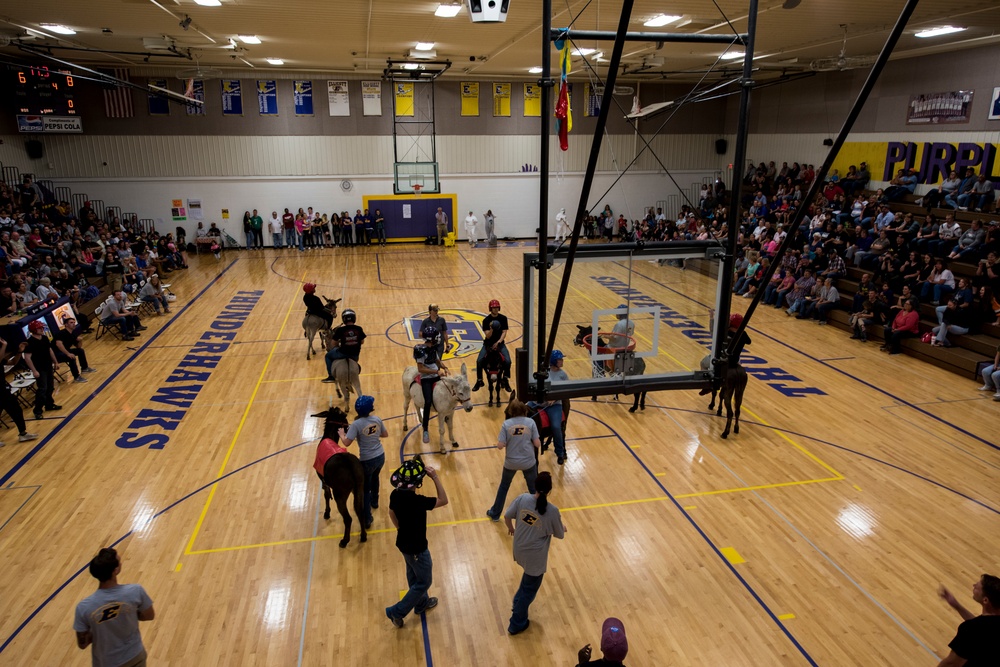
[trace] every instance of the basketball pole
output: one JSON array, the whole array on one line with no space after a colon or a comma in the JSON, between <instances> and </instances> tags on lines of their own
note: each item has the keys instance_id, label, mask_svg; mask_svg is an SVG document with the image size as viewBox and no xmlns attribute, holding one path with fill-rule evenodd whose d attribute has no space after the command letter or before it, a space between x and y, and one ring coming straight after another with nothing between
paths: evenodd
<instances>
[{"instance_id":1,"label":"basketball pole","mask_svg":"<svg viewBox=\"0 0 1000 667\"><path fill-rule=\"evenodd\" d=\"M761 284L766 285L774 274L786 250L791 247L797 231L805 216L807 204L815 199L830 169L880 76L917 5L920 0L907 0L883 47L827 156L816 175L812 184L803 200L804 204L796 211L784 240L776 251L775 256L778 260L771 263L761 279ZM761 299L764 291L758 290L751 302L741 324L733 335L726 355L731 354L739 337L746 329L750 319ZM729 324L720 318L719 328L724 333ZM731 291L727 290L724 300L728 306L731 302ZM736 227L737 220L731 220L730 238Z\"/></svg>"}]
</instances>

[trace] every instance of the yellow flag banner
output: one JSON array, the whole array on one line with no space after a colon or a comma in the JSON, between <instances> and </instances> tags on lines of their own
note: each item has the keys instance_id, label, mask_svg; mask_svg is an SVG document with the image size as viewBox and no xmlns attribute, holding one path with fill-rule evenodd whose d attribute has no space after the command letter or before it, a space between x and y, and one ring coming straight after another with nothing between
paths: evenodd
<instances>
[{"instance_id":1,"label":"yellow flag banner","mask_svg":"<svg viewBox=\"0 0 1000 667\"><path fill-rule=\"evenodd\" d=\"M537 84L531 83L524 83L524 106L523 117L541 117L541 112L540 88Z\"/></svg>"},{"instance_id":2,"label":"yellow flag banner","mask_svg":"<svg viewBox=\"0 0 1000 667\"><path fill-rule=\"evenodd\" d=\"M461 82L461 116L479 116L479 104L480 84L477 82Z\"/></svg>"},{"instance_id":3,"label":"yellow flag banner","mask_svg":"<svg viewBox=\"0 0 1000 667\"><path fill-rule=\"evenodd\" d=\"M494 117L509 117L511 114L510 106L511 96L511 83L493 83L494 95L493 94L494 107Z\"/></svg>"},{"instance_id":4,"label":"yellow flag banner","mask_svg":"<svg viewBox=\"0 0 1000 667\"><path fill-rule=\"evenodd\" d=\"M414 116L414 83L395 83L395 116Z\"/></svg>"}]
</instances>

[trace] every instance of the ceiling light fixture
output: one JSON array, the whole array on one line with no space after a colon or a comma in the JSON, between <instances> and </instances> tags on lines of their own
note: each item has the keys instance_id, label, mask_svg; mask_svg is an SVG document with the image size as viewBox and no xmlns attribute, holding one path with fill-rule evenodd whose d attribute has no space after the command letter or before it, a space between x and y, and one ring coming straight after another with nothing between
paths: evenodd
<instances>
[{"instance_id":1,"label":"ceiling light fixture","mask_svg":"<svg viewBox=\"0 0 1000 667\"><path fill-rule=\"evenodd\" d=\"M539 66L536 66L529 69L528 72L532 74L539 74L543 72L543 68Z\"/></svg>"},{"instance_id":2,"label":"ceiling light fixture","mask_svg":"<svg viewBox=\"0 0 1000 667\"><path fill-rule=\"evenodd\" d=\"M41 23L41 27L45 28L50 31L58 34L67 35L72 35L76 34L76 31L60 24L46 23Z\"/></svg>"},{"instance_id":3,"label":"ceiling light fixture","mask_svg":"<svg viewBox=\"0 0 1000 667\"><path fill-rule=\"evenodd\" d=\"M433 42L417 42L414 48L420 51L429 51L433 49L436 43Z\"/></svg>"},{"instance_id":4,"label":"ceiling light fixture","mask_svg":"<svg viewBox=\"0 0 1000 667\"><path fill-rule=\"evenodd\" d=\"M733 60L746 57L744 52L728 52L719 57L722 60Z\"/></svg>"},{"instance_id":5,"label":"ceiling light fixture","mask_svg":"<svg viewBox=\"0 0 1000 667\"><path fill-rule=\"evenodd\" d=\"M401 64L402 69L409 70L416 70L420 68L420 65L416 63L405 63Z\"/></svg>"},{"instance_id":6,"label":"ceiling light fixture","mask_svg":"<svg viewBox=\"0 0 1000 667\"><path fill-rule=\"evenodd\" d=\"M458 15L462 8L462 5L458 3L453 3L451 4L439 4L434 13L436 17L452 18Z\"/></svg>"},{"instance_id":7,"label":"ceiling light fixture","mask_svg":"<svg viewBox=\"0 0 1000 667\"><path fill-rule=\"evenodd\" d=\"M683 17L679 16L662 14L645 22L643 26L650 27L661 27L677 21Z\"/></svg>"},{"instance_id":8,"label":"ceiling light fixture","mask_svg":"<svg viewBox=\"0 0 1000 667\"><path fill-rule=\"evenodd\" d=\"M571 52L573 56L588 56L596 52L596 49L592 48L579 48L575 49Z\"/></svg>"},{"instance_id":9,"label":"ceiling light fixture","mask_svg":"<svg viewBox=\"0 0 1000 667\"><path fill-rule=\"evenodd\" d=\"M260 38L254 35L238 35L239 40L246 44L256 45L261 44Z\"/></svg>"},{"instance_id":10,"label":"ceiling light fixture","mask_svg":"<svg viewBox=\"0 0 1000 667\"><path fill-rule=\"evenodd\" d=\"M209 7L216 7L222 4L220 0L194 0L197 5Z\"/></svg>"},{"instance_id":11,"label":"ceiling light fixture","mask_svg":"<svg viewBox=\"0 0 1000 667\"><path fill-rule=\"evenodd\" d=\"M284 60L277 58L265 58L266 62L272 65L279 66L284 64Z\"/></svg>"},{"instance_id":12,"label":"ceiling light fixture","mask_svg":"<svg viewBox=\"0 0 1000 667\"><path fill-rule=\"evenodd\" d=\"M228 44L225 48L232 49L236 49L237 47L237 43L235 39L231 38L228 39Z\"/></svg>"},{"instance_id":13,"label":"ceiling light fixture","mask_svg":"<svg viewBox=\"0 0 1000 667\"><path fill-rule=\"evenodd\" d=\"M963 31L967 28L955 27L949 25L922 31L915 34L915 37L922 38L927 38L945 35Z\"/></svg>"}]
</instances>

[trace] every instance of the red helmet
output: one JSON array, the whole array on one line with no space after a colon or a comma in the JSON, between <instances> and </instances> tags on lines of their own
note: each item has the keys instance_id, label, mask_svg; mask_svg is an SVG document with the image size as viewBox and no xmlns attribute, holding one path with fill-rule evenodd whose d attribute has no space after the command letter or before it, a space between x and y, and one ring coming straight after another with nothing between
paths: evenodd
<instances>
[{"instance_id":1,"label":"red helmet","mask_svg":"<svg viewBox=\"0 0 1000 667\"><path fill-rule=\"evenodd\" d=\"M35 320L30 322L28 326L29 332L34 333L40 332L44 331L45 327L44 323L40 320Z\"/></svg>"},{"instance_id":2,"label":"red helmet","mask_svg":"<svg viewBox=\"0 0 1000 667\"><path fill-rule=\"evenodd\" d=\"M501 306L499 300L494 299L489 302L489 307L490 309L495 308L500 308Z\"/></svg>"},{"instance_id":3,"label":"red helmet","mask_svg":"<svg viewBox=\"0 0 1000 667\"><path fill-rule=\"evenodd\" d=\"M729 328L738 328L742 323L744 318L742 314L736 313L730 314L729 323Z\"/></svg>"},{"instance_id":4,"label":"red helmet","mask_svg":"<svg viewBox=\"0 0 1000 667\"><path fill-rule=\"evenodd\" d=\"M312 283L305 283L302 288L304 292L310 294L314 293L316 289L316 285Z\"/></svg>"}]
</instances>

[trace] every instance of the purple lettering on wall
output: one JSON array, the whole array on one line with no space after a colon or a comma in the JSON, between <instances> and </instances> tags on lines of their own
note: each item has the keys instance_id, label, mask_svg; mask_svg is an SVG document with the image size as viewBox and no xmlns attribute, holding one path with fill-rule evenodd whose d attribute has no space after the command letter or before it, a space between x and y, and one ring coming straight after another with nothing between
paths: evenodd
<instances>
[{"instance_id":1,"label":"purple lettering on wall","mask_svg":"<svg viewBox=\"0 0 1000 667\"><path fill-rule=\"evenodd\" d=\"M970 166L974 167L982 163L983 153L983 148L976 144L970 143L959 143L957 151L957 155L954 169L957 171L960 177L964 175L964 171Z\"/></svg>"},{"instance_id":2,"label":"purple lettering on wall","mask_svg":"<svg viewBox=\"0 0 1000 667\"><path fill-rule=\"evenodd\" d=\"M884 171L882 180L887 181L891 180L894 176L896 169L896 164L905 160L907 152L907 144L900 142L889 142L886 155Z\"/></svg>"},{"instance_id":3,"label":"purple lettering on wall","mask_svg":"<svg viewBox=\"0 0 1000 667\"><path fill-rule=\"evenodd\" d=\"M922 172L920 182L925 183L936 183L943 178L947 177L956 158L956 151L955 146L949 143L940 143L936 142L932 146L930 155L930 159L926 161L927 169Z\"/></svg>"}]
</instances>

